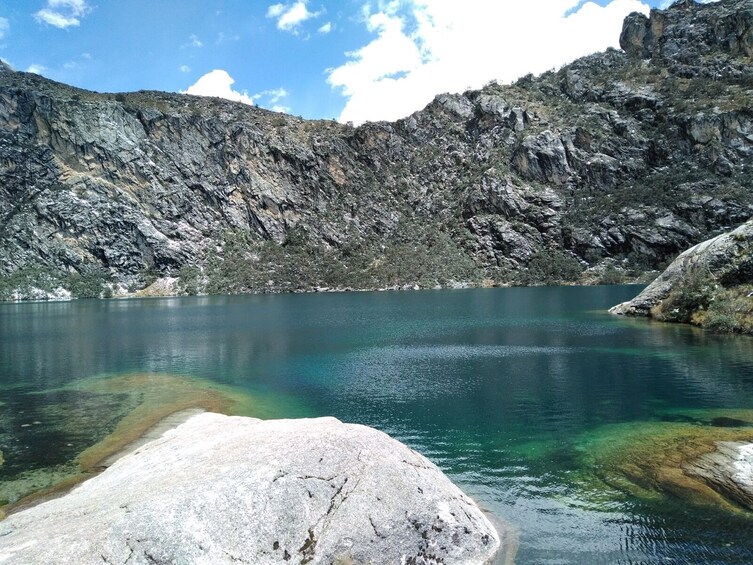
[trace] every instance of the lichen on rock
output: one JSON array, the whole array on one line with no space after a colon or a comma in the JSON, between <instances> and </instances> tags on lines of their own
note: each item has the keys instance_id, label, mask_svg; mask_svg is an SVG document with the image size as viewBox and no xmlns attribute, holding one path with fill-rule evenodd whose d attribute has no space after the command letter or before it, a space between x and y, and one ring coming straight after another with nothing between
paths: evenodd
<instances>
[{"instance_id":1,"label":"lichen on rock","mask_svg":"<svg viewBox=\"0 0 753 565\"><path fill-rule=\"evenodd\" d=\"M8 517L0 526L5 564L55 561L124 563L127 559L190 563L285 563L292 559L301 563L488 563L500 547L500 536L479 508L428 460L383 433L365 426L344 424L332 418L268 421L203 413L123 458L66 496Z\"/></svg>"}]
</instances>

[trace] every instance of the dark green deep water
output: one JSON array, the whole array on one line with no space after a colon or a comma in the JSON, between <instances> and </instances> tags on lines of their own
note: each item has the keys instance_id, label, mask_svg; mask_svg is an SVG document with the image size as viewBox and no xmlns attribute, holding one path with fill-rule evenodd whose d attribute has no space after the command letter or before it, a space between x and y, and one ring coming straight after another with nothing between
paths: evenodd
<instances>
[{"instance_id":1,"label":"dark green deep water","mask_svg":"<svg viewBox=\"0 0 753 565\"><path fill-rule=\"evenodd\" d=\"M665 563L753 564L753 519L664 497L636 498L601 483L584 461L589 442L611 436L621 423L654 422L718 408L753 409L753 339L710 335L692 328L621 319L606 314L607 307L636 295L638 287L568 287L473 290L188 298L0 305L0 447L7 461L0 469L0 484L37 469L63 465L113 426L106 414L118 412L118 398L90 398L59 387L76 379L134 372L169 373L209 379L246 390L266 402L279 417L328 415L380 428L431 458L482 505L518 529L520 546L516 564Z\"/></svg>"}]
</instances>

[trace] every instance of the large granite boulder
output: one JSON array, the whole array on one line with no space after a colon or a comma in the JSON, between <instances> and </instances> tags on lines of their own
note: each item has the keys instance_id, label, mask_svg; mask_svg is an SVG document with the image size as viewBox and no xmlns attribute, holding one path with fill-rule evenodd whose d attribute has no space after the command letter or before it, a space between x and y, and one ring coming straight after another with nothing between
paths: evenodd
<instances>
[{"instance_id":1,"label":"large granite boulder","mask_svg":"<svg viewBox=\"0 0 753 565\"><path fill-rule=\"evenodd\" d=\"M183 563L221 564L226 563L412 563L489 563L501 545L498 534L479 508L427 459L383 433L360 425L344 424L333 418L268 421L206 413L198 415L116 462L102 474L86 482L67 495L13 515L0 523L0 564L57 563L95 564Z\"/></svg>"},{"instance_id":2,"label":"large granite boulder","mask_svg":"<svg viewBox=\"0 0 753 565\"><path fill-rule=\"evenodd\" d=\"M690 283L692 279L700 274L707 275L724 288L753 280L753 219L733 230L703 242L687 250L677 257L662 274L658 277L635 298L612 308L610 312L620 315L639 316L650 316L652 308L668 297L672 291Z\"/></svg>"}]
</instances>

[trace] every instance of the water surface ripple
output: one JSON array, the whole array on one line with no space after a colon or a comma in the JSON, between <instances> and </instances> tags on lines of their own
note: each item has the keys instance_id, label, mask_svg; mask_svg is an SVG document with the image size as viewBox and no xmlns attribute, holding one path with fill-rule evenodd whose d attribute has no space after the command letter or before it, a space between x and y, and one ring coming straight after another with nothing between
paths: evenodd
<instances>
[{"instance_id":1,"label":"water surface ripple","mask_svg":"<svg viewBox=\"0 0 753 565\"><path fill-rule=\"evenodd\" d=\"M476 500L519 530L520 546L516 564L753 563L753 520L748 516L703 508L667 496L639 496L604 481L589 452L626 436L632 425L659 425L665 421L703 421L707 412L753 409L753 342L748 338L711 335L690 328L614 318L605 309L638 293L636 287L547 288L191 298L0 305L0 446L5 458L0 481L10 481L25 473L64 466L100 432L119 399L74 394L59 387L81 378L136 373L186 375L240 388L268 401L280 417L328 415L374 426L405 442L437 463Z\"/></svg>"}]
</instances>

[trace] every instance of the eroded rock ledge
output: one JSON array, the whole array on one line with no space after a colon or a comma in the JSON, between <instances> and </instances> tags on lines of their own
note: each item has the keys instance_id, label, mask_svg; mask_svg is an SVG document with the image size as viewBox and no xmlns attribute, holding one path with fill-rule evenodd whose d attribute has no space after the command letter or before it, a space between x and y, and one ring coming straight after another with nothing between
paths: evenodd
<instances>
[{"instance_id":1,"label":"eroded rock ledge","mask_svg":"<svg viewBox=\"0 0 753 565\"><path fill-rule=\"evenodd\" d=\"M620 315L657 317L665 321L691 322L693 314L708 307L714 298L713 288L704 289L703 287L733 288L753 282L753 219L734 229L694 246L678 256L661 275L632 300L613 307L610 312ZM668 302L674 292L676 300ZM664 314L660 318L657 314Z\"/></svg>"},{"instance_id":2,"label":"eroded rock ledge","mask_svg":"<svg viewBox=\"0 0 753 565\"><path fill-rule=\"evenodd\" d=\"M0 523L0 564L39 563L281 563L486 563L492 560L500 547L500 536L478 507L430 461L383 433L360 425L344 424L333 418L268 421L206 413L196 416L119 461L66 496L15 514Z\"/></svg>"},{"instance_id":3,"label":"eroded rock ledge","mask_svg":"<svg viewBox=\"0 0 753 565\"><path fill-rule=\"evenodd\" d=\"M734 502L747 509L753 511L753 443L720 441L715 451L704 455L685 468L686 473L702 478L712 488Z\"/></svg>"}]
</instances>

